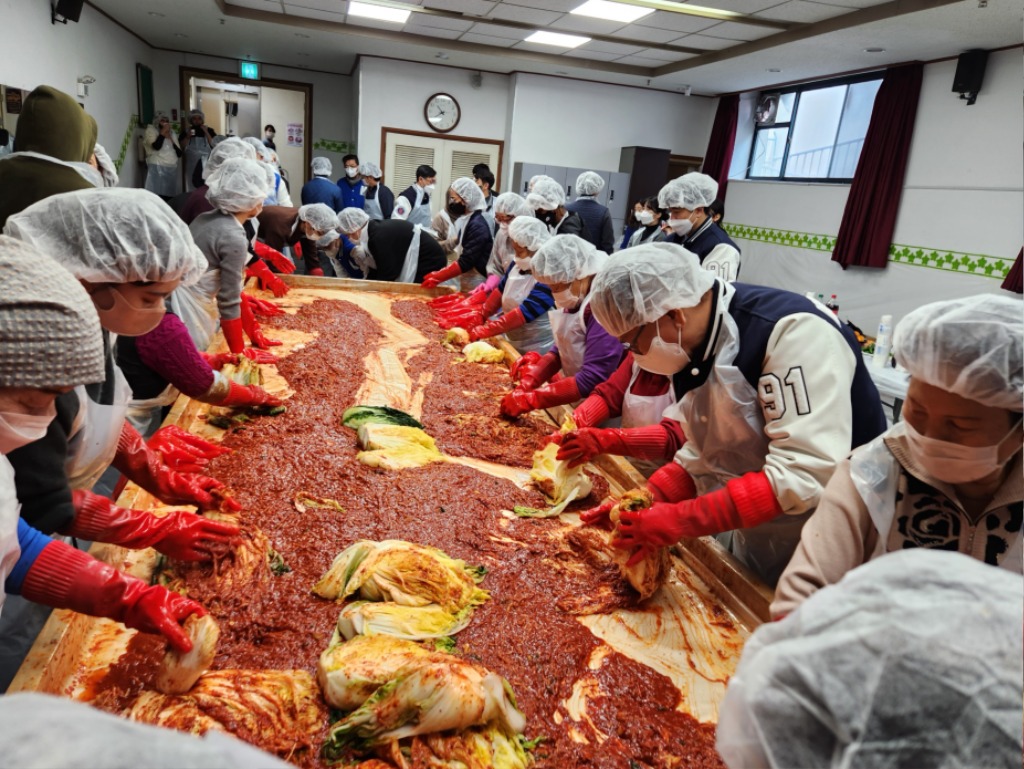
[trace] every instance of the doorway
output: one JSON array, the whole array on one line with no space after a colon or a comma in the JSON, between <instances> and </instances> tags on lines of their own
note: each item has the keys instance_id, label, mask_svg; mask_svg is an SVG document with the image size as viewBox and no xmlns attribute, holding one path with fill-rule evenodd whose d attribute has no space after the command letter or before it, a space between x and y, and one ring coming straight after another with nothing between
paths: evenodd
<instances>
[{"instance_id":1,"label":"doorway","mask_svg":"<svg viewBox=\"0 0 1024 769\"><path fill-rule=\"evenodd\" d=\"M182 104L187 106L181 122L187 121L187 110L200 109L204 112L207 124L220 135L241 137L254 136L263 141L265 125L273 125L277 131L274 141L283 178L287 181L293 200L297 201L300 188L308 180L312 151L312 85L271 79L247 80L230 74L179 67Z\"/></svg>"},{"instance_id":2,"label":"doorway","mask_svg":"<svg viewBox=\"0 0 1024 769\"><path fill-rule=\"evenodd\" d=\"M416 180L416 168L421 165L430 165L437 173L436 185L438 190L447 190L453 180L464 176L472 178L472 168L479 163L486 163L495 175L496 189L500 189L501 158L503 149L503 141L468 137L438 137L437 135L382 128L382 166L385 176L385 182L397 195ZM431 195L431 209L433 214L439 213L446 200L446 196L442 194Z\"/></svg>"}]
</instances>

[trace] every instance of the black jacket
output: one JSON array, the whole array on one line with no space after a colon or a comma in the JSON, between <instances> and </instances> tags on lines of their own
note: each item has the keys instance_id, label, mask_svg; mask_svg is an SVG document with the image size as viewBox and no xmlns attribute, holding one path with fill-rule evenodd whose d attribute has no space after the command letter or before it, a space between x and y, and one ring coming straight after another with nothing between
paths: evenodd
<instances>
[{"instance_id":1,"label":"black jacket","mask_svg":"<svg viewBox=\"0 0 1024 769\"><path fill-rule=\"evenodd\" d=\"M466 273L475 268L482 276L487 277L487 266L493 245L493 236L489 222L480 211L474 211L463 231L461 242L462 246L462 252L458 260L462 272Z\"/></svg>"},{"instance_id":2,"label":"black jacket","mask_svg":"<svg viewBox=\"0 0 1024 769\"><path fill-rule=\"evenodd\" d=\"M397 279L405 262L405 257L410 245L415 226L407 221L398 219L372 220L367 224L369 249L377 266L368 273L368 280L393 281ZM441 269L447 265L447 259L444 250L434 238L420 230L419 260L415 278L416 283L421 283L427 273Z\"/></svg>"},{"instance_id":3,"label":"black jacket","mask_svg":"<svg viewBox=\"0 0 1024 769\"><path fill-rule=\"evenodd\" d=\"M607 254L611 254L614 248L614 236L612 220L609 209L596 201L588 198L581 198L567 205L566 210L578 214L585 224L587 235L582 237ZM559 231L559 235L564 232L564 226Z\"/></svg>"}]
</instances>

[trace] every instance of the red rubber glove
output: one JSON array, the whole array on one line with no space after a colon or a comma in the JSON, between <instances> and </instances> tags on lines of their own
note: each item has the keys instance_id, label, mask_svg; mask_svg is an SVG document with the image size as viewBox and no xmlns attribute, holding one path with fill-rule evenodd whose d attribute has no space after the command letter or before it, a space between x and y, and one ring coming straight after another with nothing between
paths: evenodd
<instances>
[{"instance_id":1,"label":"red rubber glove","mask_svg":"<svg viewBox=\"0 0 1024 769\"><path fill-rule=\"evenodd\" d=\"M243 326L241 318L235 319L221 319L221 329L229 349L233 353L241 353L244 348Z\"/></svg>"},{"instance_id":2,"label":"red rubber glove","mask_svg":"<svg viewBox=\"0 0 1024 769\"><path fill-rule=\"evenodd\" d=\"M230 449L211 443L176 426L170 425L158 430L147 442L149 448L159 452L164 463L174 469L182 472L197 473L213 458L224 454L231 453Z\"/></svg>"},{"instance_id":3,"label":"red rubber glove","mask_svg":"<svg viewBox=\"0 0 1024 769\"><path fill-rule=\"evenodd\" d=\"M84 614L112 619L138 631L163 635L171 646L182 652L190 651L193 644L180 625L191 613L202 617L207 613L201 605L159 585L151 586L139 579L123 574L112 567L60 541L52 541L42 550L27 572L20 594L28 600L56 608L65 608Z\"/></svg>"},{"instance_id":4,"label":"red rubber glove","mask_svg":"<svg viewBox=\"0 0 1024 769\"><path fill-rule=\"evenodd\" d=\"M276 356L271 353L255 348L250 347L243 350L242 354L247 358L257 363L264 364L275 364L280 361Z\"/></svg>"},{"instance_id":5,"label":"red rubber glove","mask_svg":"<svg viewBox=\"0 0 1024 769\"><path fill-rule=\"evenodd\" d=\"M510 368L510 376L513 382L519 381L520 376L524 369L534 365L541 360L541 354L535 351L528 351L515 361L513 363Z\"/></svg>"},{"instance_id":6,"label":"red rubber glove","mask_svg":"<svg viewBox=\"0 0 1024 769\"><path fill-rule=\"evenodd\" d=\"M245 295L248 302L253 310L254 314L267 317L279 316L285 314L284 310L278 305L269 300L265 300L249 295Z\"/></svg>"},{"instance_id":7,"label":"red rubber glove","mask_svg":"<svg viewBox=\"0 0 1024 769\"><path fill-rule=\"evenodd\" d=\"M215 479L196 474L186 474L174 471L164 464L159 453L150 449L136 430L126 421L123 425L116 453L112 464L129 479L167 504L195 505L202 509L219 509L219 502L209 493L225 486Z\"/></svg>"},{"instance_id":8,"label":"red rubber glove","mask_svg":"<svg viewBox=\"0 0 1024 769\"><path fill-rule=\"evenodd\" d=\"M564 435L560 443L561 447L556 459L569 462L569 467L573 468L590 461L599 454L611 454L635 457L645 459L661 459L668 462L673 453L667 432L659 424L638 428L623 429L619 428L602 429L592 428L581 428Z\"/></svg>"},{"instance_id":9,"label":"red rubber glove","mask_svg":"<svg viewBox=\"0 0 1024 769\"><path fill-rule=\"evenodd\" d=\"M263 348L281 345L280 341L269 339L263 334L260 324L256 321L255 316L246 295L242 294L241 320L242 328L251 341L253 346Z\"/></svg>"},{"instance_id":10,"label":"red rubber glove","mask_svg":"<svg viewBox=\"0 0 1024 769\"><path fill-rule=\"evenodd\" d=\"M599 395L592 393L573 411L573 420L576 424L577 428L592 427L605 421L612 414L606 400Z\"/></svg>"},{"instance_id":11,"label":"red rubber glove","mask_svg":"<svg viewBox=\"0 0 1024 769\"><path fill-rule=\"evenodd\" d=\"M421 284L422 288L435 288L441 283L458 276L463 272L457 260L444 268L427 274Z\"/></svg>"},{"instance_id":12,"label":"red rubber glove","mask_svg":"<svg viewBox=\"0 0 1024 769\"><path fill-rule=\"evenodd\" d=\"M171 511L161 517L145 511L118 507L110 499L82 490L73 490L72 495L76 514L70 526L60 533L89 540L110 543L133 549L152 547L164 554L182 561L211 561L215 552L221 552L230 547L240 531L236 525L207 519L186 511Z\"/></svg>"},{"instance_id":13,"label":"red rubber glove","mask_svg":"<svg viewBox=\"0 0 1024 769\"><path fill-rule=\"evenodd\" d=\"M322 277L324 276L324 272L322 268L316 267L318 268L313 268L307 271L307 276L313 276Z\"/></svg>"},{"instance_id":14,"label":"red rubber glove","mask_svg":"<svg viewBox=\"0 0 1024 769\"><path fill-rule=\"evenodd\" d=\"M434 310L438 312L444 309L463 303L466 297L459 293L451 293L438 296L427 301L428 305Z\"/></svg>"},{"instance_id":15,"label":"red rubber glove","mask_svg":"<svg viewBox=\"0 0 1024 769\"><path fill-rule=\"evenodd\" d=\"M523 326L526 322L521 309L517 306L514 310L501 316L501 317L470 329L469 333L471 342L493 337Z\"/></svg>"},{"instance_id":16,"label":"red rubber glove","mask_svg":"<svg viewBox=\"0 0 1024 769\"><path fill-rule=\"evenodd\" d=\"M275 297L282 297L287 294L290 289L280 278L272 273L266 263L260 260L257 260L246 267L246 277L257 277L261 289L272 291Z\"/></svg>"},{"instance_id":17,"label":"red rubber glove","mask_svg":"<svg viewBox=\"0 0 1024 769\"><path fill-rule=\"evenodd\" d=\"M201 356L212 369L219 370L225 365L238 363L238 355L235 353L215 353L215 354L200 352Z\"/></svg>"},{"instance_id":18,"label":"red rubber glove","mask_svg":"<svg viewBox=\"0 0 1024 769\"><path fill-rule=\"evenodd\" d=\"M484 319L480 307L468 307L438 316L436 322L441 328L446 330L454 327L465 328L473 328L483 323Z\"/></svg>"},{"instance_id":19,"label":"red rubber glove","mask_svg":"<svg viewBox=\"0 0 1024 769\"><path fill-rule=\"evenodd\" d=\"M261 406L275 407L282 405L283 401L279 398L270 394L261 387L254 385L242 385L230 381L230 389L224 400L216 405L220 406L241 408Z\"/></svg>"},{"instance_id":20,"label":"red rubber glove","mask_svg":"<svg viewBox=\"0 0 1024 769\"><path fill-rule=\"evenodd\" d=\"M258 240L253 243L253 249L257 256L267 261L283 274L290 274L294 272L296 268L294 263L287 256L266 244Z\"/></svg>"},{"instance_id":21,"label":"red rubber glove","mask_svg":"<svg viewBox=\"0 0 1024 769\"><path fill-rule=\"evenodd\" d=\"M689 473L676 462L670 462L657 470L647 481L646 487L654 496L655 502L676 502L696 498L696 486ZM611 526L609 515L617 500L606 500L602 504L580 514L581 521L588 525Z\"/></svg>"},{"instance_id":22,"label":"red rubber glove","mask_svg":"<svg viewBox=\"0 0 1024 769\"><path fill-rule=\"evenodd\" d=\"M640 560L651 547L668 547L683 538L692 538L736 529L753 527L772 519L783 512L763 471L744 475L728 482L724 488L695 498L677 503L656 503L649 509L621 512L618 527L618 537L612 542L613 546L626 549L637 547L643 548L630 559L631 563Z\"/></svg>"},{"instance_id":23,"label":"red rubber glove","mask_svg":"<svg viewBox=\"0 0 1024 769\"><path fill-rule=\"evenodd\" d=\"M538 362L522 371L520 377L520 387L525 390L532 390L536 389L553 378L561 367L560 357L557 353L552 351L541 357Z\"/></svg>"},{"instance_id":24,"label":"red rubber glove","mask_svg":"<svg viewBox=\"0 0 1024 769\"><path fill-rule=\"evenodd\" d=\"M517 389L505 396L501 403L501 413L506 416L515 417L532 410L566 404L579 399L579 393L574 377L567 377L540 389L534 390Z\"/></svg>"}]
</instances>

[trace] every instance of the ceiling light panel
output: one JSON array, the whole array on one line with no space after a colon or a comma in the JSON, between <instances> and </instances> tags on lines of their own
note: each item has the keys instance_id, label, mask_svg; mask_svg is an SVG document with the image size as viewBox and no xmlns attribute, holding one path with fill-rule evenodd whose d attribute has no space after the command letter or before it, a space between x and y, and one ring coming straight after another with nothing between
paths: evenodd
<instances>
[{"instance_id":1,"label":"ceiling light panel","mask_svg":"<svg viewBox=\"0 0 1024 769\"><path fill-rule=\"evenodd\" d=\"M348 8L348 15L355 16L404 25L412 11L391 7L374 5L354 0L350 0Z\"/></svg>"},{"instance_id":2,"label":"ceiling light panel","mask_svg":"<svg viewBox=\"0 0 1024 769\"><path fill-rule=\"evenodd\" d=\"M586 0L588 1L569 12L572 14L607 20L620 22L624 24L631 23L654 12L654 9L630 5L626 5L608 0Z\"/></svg>"},{"instance_id":3,"label":"ceiling light panel","mask_svg":"<svg viewBox=\"0 0 1024 769\"><path fill-rule=\"evenodd\" d=\"M544 31L537 31L524 39L524 42L567 48L575 48L585 43L590 42L591 38L587 37Z\"/></svg>"}]
</instances>

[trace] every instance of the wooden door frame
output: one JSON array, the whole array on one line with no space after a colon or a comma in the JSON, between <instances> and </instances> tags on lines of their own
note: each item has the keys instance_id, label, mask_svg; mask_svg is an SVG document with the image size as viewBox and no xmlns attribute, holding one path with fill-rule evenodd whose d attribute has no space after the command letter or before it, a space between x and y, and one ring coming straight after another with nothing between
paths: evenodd
<instances>
[{"instance_id":1,"label":"wooden door frame","mask_svg":"<svg viewBox=\"0 0 1024 769\"><path fill-rule=\"evenodd\" d=\"M262 77L258 80L243 79L236 74L206 69L188 65L179 65L179 81L180 103L182 107L181 123L183 128L187 121L189 109L189 94L188 83L190 78L222 80L229 83L250 85L300 91L305 95L305 113L304 117L306 129L303 136L304 168L302 183L298 185L299 188L310 179L310 167L312 158L313 84ZM182 164L182 172L184 175L184 164ZM294 179L291 186L295 186Z\"/></svg>"},{"instance_id":2,"label":"wooden door frame","mask_svg":"<svg viewBox=\"0 0 1024 769\"><path fill-rule=\"evenodd\" d=\"M381 131L380 156L380 164L382 171L386 173L385 165L387 141L389 134L398 134L410 136L446 140L497 145L498 149L498 167L495 175L496 187L501 190L504 150L504 141L485 138L434 132L428 132L399 128L382 126Z\"/></svg>"}]
</instances>

